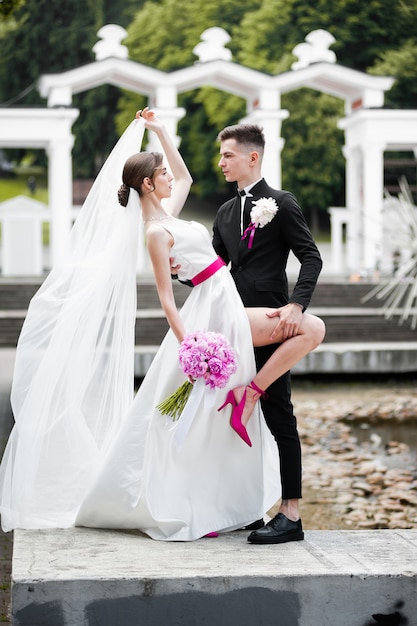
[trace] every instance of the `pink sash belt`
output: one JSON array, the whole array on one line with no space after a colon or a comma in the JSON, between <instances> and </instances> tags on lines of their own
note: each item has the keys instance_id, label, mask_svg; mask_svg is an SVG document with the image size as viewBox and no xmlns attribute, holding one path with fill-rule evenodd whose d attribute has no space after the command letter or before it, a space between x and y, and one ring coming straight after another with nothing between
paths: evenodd
<instances>
[{"instance_id":1,"label":"pink sash belt","mask_svg":"<svg viewBox=\"0 0 417 626\"><path fill-rule=\"evenodd\" d=\"M218 271L221 267L225 266L225 263L221 257L218 257L214 262L204 269L193 278L192 277L191 281L194 287L195 286L203 282L209 278Z\"/></svg>"}]
</instances>

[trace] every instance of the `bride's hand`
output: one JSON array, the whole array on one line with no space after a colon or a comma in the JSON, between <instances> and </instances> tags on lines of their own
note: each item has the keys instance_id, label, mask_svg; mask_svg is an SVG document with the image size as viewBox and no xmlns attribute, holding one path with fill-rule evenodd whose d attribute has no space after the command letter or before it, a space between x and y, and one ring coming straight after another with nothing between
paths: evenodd
<instances>
[{"instance_id":1,"label":"bride's hand","mask_svg":"<svg viewBox=\"0 0 417 626\"><path fill-rule=\"evenodd\" d=\"M142 118L145 123L145 129L156 131L164 127L161 122L156 116L155 112L148 108L150 107L146 107L142 110L139 110L136 114L136 119Z\"/></svg>"}]
</instances>

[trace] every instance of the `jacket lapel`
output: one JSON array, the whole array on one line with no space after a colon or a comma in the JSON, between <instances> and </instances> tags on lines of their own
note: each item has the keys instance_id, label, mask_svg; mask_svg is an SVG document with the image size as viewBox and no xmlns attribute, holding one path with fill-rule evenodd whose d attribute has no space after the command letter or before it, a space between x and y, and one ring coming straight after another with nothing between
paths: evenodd
<instances>
[{"instance_id":1,"label":"jacket lapel","mask_svg":"<svg viewBox=\"0 0 417 626\"><path fill-rule=\"evenodd\" d=\"M250 191L253 196L250 200L255 201L262 197L271 195L270 194L270 187L269 187L264 179L261 179ZM252 204L249 205L252 207Z\"/></svg>"},{"instance_id":2,"label":"jacket lapel","mask_svg":"<svg viewBox=\"0 0 417 626\"><path fill-rule=\"evenodd\" d=\"M234 201L232 209L231 239L232 243L231 258L232 260L236 261L238 253L240 241L241 217L241 198L237 195Z\"/></svg>"}]
</instances>

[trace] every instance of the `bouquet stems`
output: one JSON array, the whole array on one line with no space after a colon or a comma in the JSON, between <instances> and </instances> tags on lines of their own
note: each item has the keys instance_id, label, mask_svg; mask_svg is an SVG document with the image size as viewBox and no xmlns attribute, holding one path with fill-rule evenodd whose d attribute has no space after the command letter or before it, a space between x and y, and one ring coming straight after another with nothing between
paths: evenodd
<instances>
[{"instance_id":1,"label":"bouquet stems","mask_svg":"<svg viewBox=\"0 0 417 626\"><path fill-rule=\"evenodd\" d=\"M174 421L178 420L189 398L193 385L187 380L170 396L158 405L156 408L159 409L162 415L169 415L172 419Z\"/></svg>"}]
</instances>

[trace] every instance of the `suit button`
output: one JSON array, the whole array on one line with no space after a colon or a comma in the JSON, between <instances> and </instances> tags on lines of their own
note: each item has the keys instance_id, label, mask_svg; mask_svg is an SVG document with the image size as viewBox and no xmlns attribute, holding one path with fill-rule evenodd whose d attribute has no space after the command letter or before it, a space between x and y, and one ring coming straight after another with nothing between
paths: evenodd
<instances>
[{"instance_id":1,"label":"suit button","mask_svg":"<svg viewBox=\"0 0 417 626\"><path fill-rule=\"evenodd\" d=\"M239 272L243 270L243 267L242 266L238 266L238 268L237 268Z\"/></svg>"}]
</instances>

